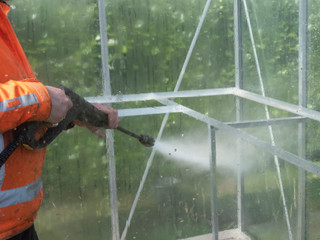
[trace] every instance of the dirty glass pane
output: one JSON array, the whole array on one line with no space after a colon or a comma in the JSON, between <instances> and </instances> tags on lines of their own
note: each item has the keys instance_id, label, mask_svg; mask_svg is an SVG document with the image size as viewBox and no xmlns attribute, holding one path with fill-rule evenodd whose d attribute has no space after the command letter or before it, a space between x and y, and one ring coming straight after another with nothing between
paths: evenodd
<instances>
[{"instance_id":1,"label":"dirty glass pane","mask_svg":"<svg viewBox=\"0 0 320 240\"><path fill-rule=\"evenodd\" d=\"M205 115L223 122L231 122L235 121L236 117L235 97L231 95L228 95L224 96L219 96L203 97L191 98L177 99L177 101L183 105L196 111L201 112Z\"/></svg>"},{"instance_id":2,"label":"dirty glass pane","mask_svg":"<svg viewBox=\"0 0 320 240\"><path fill-rule=\"evenodd\" d=\"M261 87L259 81L261 77L263 82L266 96L271 97L288 102L298 104L298 2L294 0L282 1L275 0L269 1L262 1L247 1L248 10L259 64L256 62L252 45L249 28L247 22L245 9L242 9L243 21L242 31L244 71L243 70L244 82L244 89L261 94ZM259 65L260 75L258 74L257 65Z\"/></svg>"},{"instance_id":3,"label":"dirty glass pane","mask_svg":"<svg viewBox=\"0 0 320 240\"><path fill-rule=\"evenodd\" d=\"M312 0L309 1L308 16L308 28L309 32L308 37L308 108L318 111L320 110L319 101L319 35L320 33L319 16L320 5L318 1ZM306 235L307 239L318 239L320 236L319 228L314 224L320 216L319 213L319 177L313 174L308 173L306 176L306 193L307 198L306 201L306 216L307 214L306 225L307 231ZM319 122L315 121L308 122L307 149L306 157L316 164L319 165L319 131L320 127Z\"/></svg>"},{"instance_id":4,"label":"dirty glass pane","mask_svg":"<svg viewBox=\"0 0 320 240\"><path fill-rule=\"evenodd\" d=\"M44 191L44 200L37 219L36 224L40 239L97 239L111 238L111 229L108 185L107 162L105 154L105 147L104 138L100 139L92 134L88 130L76 127L68 132L63 133L48 147L45 167L43 171Z\"/></svg>"},{"instance_id":5,"label":"dirty glass pane","mask_svg":"<svg viewBox=\"0 0 320 240\"><path fill-rule=\"evenodd\" d=\"M308 37L309 41L308 42L309 46L308 51L309 54L308 59L309 63L308 68L308 103L309 103L308 107L315 110L319 111L320 108L319 103L319 96L318 92L319 80L319 38L320 31L319 20L319 16L318 11L319 13L320 6L319 2L314 0L309 0L309 12L308 27L309 33Z\"/></svg>"},{"instance_id":6,"label":"dirty glass pane","mask_svg":"<svg viewBox=\"0 0 320 240\"><path fill-rule=\"evenodd\" d=\"M319 182L319 177L311 173L307 173L306 176L306 217L307 239L316 239L320 237L320 233L319 228L314 225L314 223L320 216L319 212L320 208L319 203L319 186L320 180ZM318 121L308 121L308 139L307 137L308 144L306 154L307 158L318 165L320 159L318 142L319 136L319 130L320 126Z\"/></svg>"},{"instance_id":7,"label":"dirty glass pane","mask_svg":"<svg viewBox=\"0 0 320 240\"><path fill-rule=\"evenodd\" d=\"M177 239L204 234L211 232L210 187L210 178L208 152L208 141L207 126L193 119L180 114L171 114L162 137L157 146L157 151L144 188L141 195L128 232L127 239ZM146 165L152 149L146 148L135 141L120 133L116 133L116 141L123 143L116 148L117 162L117 176L120 222L120 230L124 227ZM135 126L143 119L139 117L132 117L128 119L123 119L123 123L134 131L144 131L149 134L156 134L149 125L160 127L163 116L142 117L146 123L143 129Z\"/></svg>"},{"instance_id":8,"label":"dirty glass pane","mask_svg":"<svg viewBox=\"0 0 320 240\"><path fill-rule=\"evenodd\" d=\"M10 18L16 33L37 76L39 80L47 84L54 86L62 84L76 91L83 96L97 95L101 94L101 71L99 23L97 12L97 1L93 0L76 0L66 1L58 0L54 1L46 0L15 0L10 2L12 9L10 13Z\"/></svg>"},{"instance_id":9,"label":"dirty glass pane","mask_svg":"<svg viewBox=\"0 0 320 240\"><path fill-rule=\"evenodd\" d=\"M173 1L166 0L160 1L152 0L148 1L140 0L131 1L123 0L107 0L107 6L109 61L113 92L126 94L133 93L173 91L179 76L206 2L205 0ZM197 89L219 87L233 86L233 45L232 30L233 26L232 13L232 1L212 1L189 64L182 84L180 89Z\"/></svg>"},{"instance_id":10,"label":"dirty glass pane","mask_svg":"<svg viewBox=\"0 0 320 240\"><path fill-rule=\"evenodd\" d=\"M244 171L245 210L244 219L245 228L249 235L256 239L289 239L289 228L294 240L296 235L297 211L297 196L298 168L279 158L275 161L274 156L243 142L241 151L243 159L241 166ZM284 126L273 126L273 130L276 146L281 147L287 151L297 154L297 128L296 124L289 124ZM270 143L270 137L267 128L252 128L245 131L265 141ZM283 190L284 200L281 193ZM279 175L281 178L281 183L280 185ZM293 141L287 141L288 138Z\"/></svg>"},{"instance_id":11,"label":"dirty glass pane","mask_svg":"<svg viewBox=\"0 0 320 240\"><path fill-rule=\"evenodd\" d=\"M219 230L220 232L225 230L236 229L238 225L237 210L237 165L237 155L236 151L230 151L230 148L236 149L237 139L233 137L233 136L222 131L216 131L216 160L217 168L216 172L217 176L217 195L218 199L217 206L217 212L219 224Z\"/></svg>"},{"instance_id":12,"label":"dirty glass pane","mask_svg":"<svg viewBox=\"0 0 320 240\"><path fill-rule=\"evenodd\" d=\"M320 196L319 192L320 186L320 180L318 176L309 173L306 177L307 179L307 191L306 210L307 234L306 233L307 239L317 239L320 237L320 233L318 225L316 223L318 220L320 216L319 210L320 210L319 202L320 200Z\"/></svg>"}]
</instances>

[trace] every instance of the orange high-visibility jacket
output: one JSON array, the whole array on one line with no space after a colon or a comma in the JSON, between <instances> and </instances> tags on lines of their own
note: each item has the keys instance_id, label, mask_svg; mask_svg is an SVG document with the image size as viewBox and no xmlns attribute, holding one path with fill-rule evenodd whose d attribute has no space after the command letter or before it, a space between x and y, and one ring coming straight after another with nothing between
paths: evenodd
<instances>
[{"instance_id":1,"label":"orange high-visibility jacket","mask_svg":"<svg viewBox=\"0 0 320 240\"><path fill-rule=\"evenodd\" d=\"M8 20L7 15L10 8L6 5L0 2L0 152L12 139L12 129L27 121L43 121L48 118L51 110L51 104L50 97L45 87L37 80L25 55L22 48L17 39ZM19 147L0 169L0 240L7 239L20 233L31 226L34 221L42 199L42 183L40 178L45 155L45 149L32 150L28 150L23 147Z\"/></svg>"}]
</instances>

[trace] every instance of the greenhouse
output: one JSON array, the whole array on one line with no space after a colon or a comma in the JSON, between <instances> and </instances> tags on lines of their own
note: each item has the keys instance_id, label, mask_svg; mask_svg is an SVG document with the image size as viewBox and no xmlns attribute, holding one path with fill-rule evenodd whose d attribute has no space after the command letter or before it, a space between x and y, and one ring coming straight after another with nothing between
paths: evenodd
<instances>
[{"instance_id":1,"label":"greenhouse","mask_svg":"<svg viewBox=\"0 0 320 240\"><path fill-rule=\"evenodd\" d=\"M76 92L88 101L111 105L119 111L120 126L135 133L152 136L155 140L154 147L146 147L134 138L116 130L106 130L105 138L99 138L85 129L77 127L64 132L48 146L45 166L43 172L44 199L36 221L36 226L40 239L53 240L59 239L166 240L270 239L311 240L320 239L320 230L317 226L320 218L320 149L318 145L320 138L320 80L320 2L315 0L71 0L11 0L10 21L39 80L45 84L53 86L64 85Z\"/></svg>"}]
</instances>

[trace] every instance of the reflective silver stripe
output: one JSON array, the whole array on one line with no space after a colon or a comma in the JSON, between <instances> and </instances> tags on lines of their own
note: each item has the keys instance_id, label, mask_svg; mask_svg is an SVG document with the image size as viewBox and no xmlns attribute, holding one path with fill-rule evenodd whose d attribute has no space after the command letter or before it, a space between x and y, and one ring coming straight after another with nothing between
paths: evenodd
<instances>
[{"instance_id":1,"label":"reflective silver stripe","mask_svg":"<svg viewBox=\"0 0 320 240\"><path fill-rule=\"evenodd\" d=\"M13 99L7 99L0 102L0 112L3 112L12 110L26 106L35 104L39 103L39 102L36 95L33 93L31 94L23 95L15 98ZM11 107L10 104L10 103L13 103Z\"/></svg>"},{"instance_id":2,"label":"reflective silver stripe","mask_svg":"<svg viewBox=\"0 0 320 240\"><path fill-rule=\"evenodd\" d=\"M4 178L5 172L5 163L0 169L0 192L2 187L2 186ZM3 136L4 135L0 134L0 152L2 152L4 148L4 145Z\"/></svg>"},{"instance_id":3,"label":"reflective silver stripe","mask_svg":"<svg viewBox=\"0 0 320 240\"><path fill-rule=\"evenodd\" d=\"M37 180L32 183L22 187L3 191L0 191L0 208L2 208L22 203L27 202L32 200L40 193L42 186L42 182L41 178L38 178Z\"/></svg>"},{"instance_id":4,"label":"reflective silver stripe","mask_svg":"<svg viewBox=\"0 0 320 240\"><path fill-rule=\"evenodd\" d=\"M3 184L5 173L5 164L3 164L3 165L0 169L0 192Z\"/></svg>"},{"instance_id":5,"label":"reflective silver stripe","mask_svg":"<svg viewBox=\"0 0 320 240\"><path fill-rule=\"evenodd\" d=\"M14 205L21 203L30 201L36 197L40 192L42 187L42 183L41 178L39 178L35 181L25 186L13 189L1 191L2 185L4 180L5 172L5 165L3 165L0 169L0 208L6 207ZM1 152L4 148L3 136L1 133L0 136L0 150Z\"/></svg>"}]
</instances>

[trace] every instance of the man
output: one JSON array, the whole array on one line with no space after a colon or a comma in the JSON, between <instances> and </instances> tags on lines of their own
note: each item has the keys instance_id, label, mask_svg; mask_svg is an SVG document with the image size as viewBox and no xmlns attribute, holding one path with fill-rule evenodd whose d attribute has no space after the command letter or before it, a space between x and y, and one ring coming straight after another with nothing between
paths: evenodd
<instances>
[{"instance_id":1,"label":"man","mask_svg":"<svg viewBox=\"0 0 320 240\"><path fill-rule=\"evenodd\" d=\"M0 153L12 139L14 128L27 121L43 121L48 123L54 125L62 121L71 107L72 103L63 90L53 87L45 86L38 81L15 35L7 17L7 15L10 9L5 0L0 0ZM42 185L40 177L45 156L45 148L39 149L29 150L20 145L0 169L0 240L13 239L34 240L38 238L33 226L34 221L42 199ZM102 105L96 104L95 106L108 115L109 123L109 128L116 128L119 122L117 110ZM81 123L76 123L86 127L95 132L98 128Z\"/></svg>"}]
</instances>

